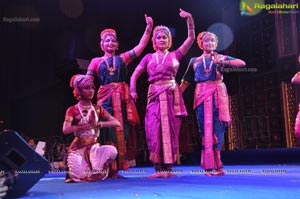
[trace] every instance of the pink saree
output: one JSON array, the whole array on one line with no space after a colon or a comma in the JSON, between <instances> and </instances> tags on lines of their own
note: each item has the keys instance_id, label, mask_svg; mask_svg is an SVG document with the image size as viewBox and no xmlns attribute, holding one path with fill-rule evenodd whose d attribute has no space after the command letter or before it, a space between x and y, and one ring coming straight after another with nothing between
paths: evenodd
<instances>
[{"instance_id":1,"label":"pink saree","mask_svg":"<svg viewBox=\"0 0 300 199\"><path fill-rule=\"evenodd\" d=\"M183 99L177 83L173 80L166 80L164 81L158 81L154 83L149 86L148 95L148 101L145 121L146 133L147 131L146 137L150 154L150 159L153 163L157 163L172 164L177 160L178 140L179 133L182 117L187 115L186 109L184 105Z\"/></svg>"},{"instance_id":2,"label":"pink saree","mask_svg":"<svg viewBox=\"0 0 300 199\"><path fill-rule=\"evenodd\" d=\"M200 83L197 83L195 90L194 103L194 108L198 107L200 104L204 103L204 135L202 138L202 144L205 148L201 151L201 164L202 168L207 169L211 169L215 168L217 169L222 168L222 163L220 159L220 150L215 150L212 146L218 142L218 141L213 131L213 101L215 97L216 106L219 112L219 120L230 123L229 105L227 92L225 84L220 80L218 81L208 81Z\"/></svg>"}]
</instances>

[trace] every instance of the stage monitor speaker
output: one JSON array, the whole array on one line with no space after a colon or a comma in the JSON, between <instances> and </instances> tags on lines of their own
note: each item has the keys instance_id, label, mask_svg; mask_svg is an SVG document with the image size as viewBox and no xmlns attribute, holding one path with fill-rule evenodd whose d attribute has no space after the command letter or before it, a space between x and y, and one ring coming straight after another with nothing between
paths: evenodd
<instances>
[{"instance_id":1,"label":"stage monitor speaker","mask_svg":"<svg viewBox=\"0 0 300 199\"><path fill-rule=\"evenodd\" d=\"M1 176L6 178L5 184L9 187L7 194L4 198L17 198L22 196L46 174L48 173L49 169L49 164L47 160L42 156L35 152L35 150L30 146L27 143L18 133L12 130L5 130L0 133L0 170Z\"/></svg>"}]
</instances>

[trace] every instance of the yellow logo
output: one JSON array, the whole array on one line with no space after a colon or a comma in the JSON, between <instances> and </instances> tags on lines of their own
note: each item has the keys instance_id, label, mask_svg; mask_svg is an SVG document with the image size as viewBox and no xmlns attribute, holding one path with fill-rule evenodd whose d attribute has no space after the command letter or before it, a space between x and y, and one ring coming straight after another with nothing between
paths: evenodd
<instances>
[{"instance_id":1,"label":"yellow logo","mask_svg":"<svg viewBox=\"0 0 300 199\"><path fill-rule=\"evenodd\" d=\"M263 10L265 10L270 14L298 14L299 12L299 4L297 3L292 3L288 4L284 3L272 3L274 4L265 3L264 0L241 0L240 5L241 16L253 16L257 14Z\"/></svg>"},{"instance_id":2,"label":"yellow logo","mask_svg":"<svg viewBox=\"0 0 300 199\"><path fill-rule=\"evenodd\" d=\"M257 4L264 4L264 0L241 0L240 5L240 9L242 17L243 16L253 16L257 14L263 10L264 9L260 8L253 7Z\"/></svg>"}]
</instances>

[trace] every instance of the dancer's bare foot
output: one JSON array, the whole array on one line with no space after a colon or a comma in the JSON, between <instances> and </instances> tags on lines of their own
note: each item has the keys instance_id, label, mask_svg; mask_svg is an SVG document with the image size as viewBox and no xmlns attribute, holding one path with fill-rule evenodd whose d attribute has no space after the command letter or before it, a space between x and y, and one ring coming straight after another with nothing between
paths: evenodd
<instances>
[{"instance_id":1,"label":"dancer's bare foot","mask_svg":"<svg viewBox=\"0 0 300 199\"><path fill-rule=\"evenodd\" d=\"M167 172L156 172L151 175L147 177L149 178L168 178L169 177L169 173Z\"/></svg>"},{"instance_id":2,"label":"dancer's bare foot","mask_svg":"<svg viewBox=\"0 0 300 199\"><path fill-rule=\"evenodd\" d=\"M75 181L70 178L68 178L63 181L66 183L75 183Z\"/></svg>"},{"instance_id":3,"label":"dancer's bare foot","mask_svg":"<svg viewBox=\"0 0 300 199\"><path fill-rule=\"evenodd\" d=\"M217 176L224 176L225 174L223 170L221 169L217 169L219 170L215 170L217 171L212 175Z\"/></svg>"},{"instance_id":4,"label":"dancer's bare foot","mask_svg":"<svg viewBox=\"0 0 300 199\"><path fill-rule=\"evenodd\" d=\"M147 177L149 178L165 178L174 177L178 177L176 175L169 172L156 172L151 175Z\"/></svg>"},{"instance_id":5,"label":"dancer's bare foot","mask_svg":"<svg viewBox=\"0 0 300 199\"><path fill-rule=\"evenodd\" d=\"M160 172L161 179L162 178L168 178L169 176L169 172Z\"/></svg>"},{"instance_id":6,"label":"dancer's bare foot","mask_svg":"<svg viewBox=\"0 0 300 199\"><path fill-rule=\"evenodd\" d=\"M206 169L205 172L205 176L209 176L210 177L214 175L213 172L213 170L211 169Z\"/></svg>"},{"instance_id":7,"label":"dancer's bare foot","mask_svg":"<svg viewBox=\"0 0 300 199\"><path fill-rule=\"evenodd\" d=\"M168 172L168 177L176 177L178 176L170 172Z\"/></svg>"},{"instance_id":8,"label":"dancer's bare foot","mask_svg":"<svg viewBox=\"0 0 300 199\"><path fill-rule=\"evenodd\" d=\"M161 173L160 172L156 172L151 175L147 177L149 178L160 178L161 177Z\"/></svg>"}]
</instances>

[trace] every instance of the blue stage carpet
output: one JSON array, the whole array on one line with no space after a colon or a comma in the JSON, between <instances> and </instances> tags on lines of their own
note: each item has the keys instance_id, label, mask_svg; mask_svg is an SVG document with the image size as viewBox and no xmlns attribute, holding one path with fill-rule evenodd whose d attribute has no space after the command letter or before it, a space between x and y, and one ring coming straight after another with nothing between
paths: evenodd
<instances>
[{"instance_id":1,"label":"blue stage carpet","mask_svg":"<svg viewBox=\"0 0 300 199\"><path fill-rule=\"evenodd\" d=\"M150 175L154 172L153 167L147 167L131 168L126 172L119 172L127 178L125 179L119 179L88 183L64 183L64 173L50 173L46 175L25 194L21 199L92 199L105 198L112 199L135 198L146 198L195 199L231 199L235 198L240 199L284 199L291 198L295 199L300 198L300 165L249 165L227 166L225 165L224 169L226 176L221 176L208 177L204 176L203 171L199 166L175 166L174 171L178 176L166 179L150 179L146 177Z\"/></svg>"}]
</instances>

